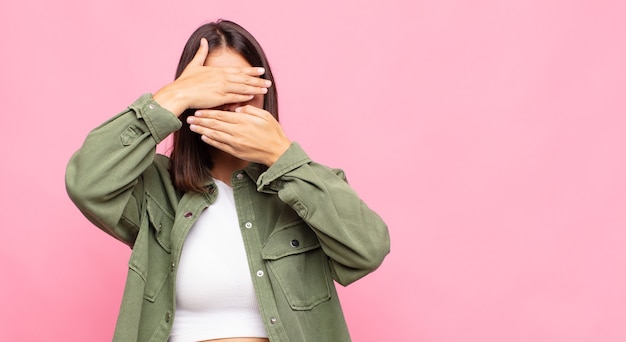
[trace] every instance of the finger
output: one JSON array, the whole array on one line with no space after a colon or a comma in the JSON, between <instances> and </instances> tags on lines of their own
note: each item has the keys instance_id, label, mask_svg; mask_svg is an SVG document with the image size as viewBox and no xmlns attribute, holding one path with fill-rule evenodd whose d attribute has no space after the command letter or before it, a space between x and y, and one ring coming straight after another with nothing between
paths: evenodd
<instances>
[{"instance_id":1,"label":"finger","mask_svg":"<svg viewBox=\"0 0 626 342\"><path fill-rule=\"evenodd\" d=\"M206 39L205 38L201 38L200 43L200 45L195 55L191 61L190 61L189 65L199 66L203 66L206 59L208 55L209 49L208 43Z\"/></svg>"},{"instance_id":2,"label":"finger","mask_svg":"<svg viewBox=\"0 0 626 342\"><path fill-rule=\"evenodd\" d=\"M204 123L204 126L212 128L217 128L214 123L207 121L201 121L204 120L210 120L217 121L225 123L234 124L240 122L241 115L234 112L229 111L215 110L199 110L195 112L193 117L188 117L188 120L194 121L194 123Z\"/></svg>"},{"instance_id":3,"label":"finger","mask_svg":"<svg viewBox=\"0 0 626 342\"><path fill-rule=\"evenodd\" d=\"M272 81L258 77L242 74L230 74L226 76L227 81L237 84L243 84L255 87L264 88L268 88L272 86Z\"/></svg>"},{"instance_id":4,"label":"finger","mask_svg":"<svg viewBox=\"0 0 626 342\"><path fill-rule=\"evenodd\" d=\"M233 138L231 134L229 133L214 129L212 129L198 125L192 124L189 129L200 135L202 140L206 143L215 147L221 150L226 151L230 153L233 150L231 145Z\"/></svg>"},{"instance_id":5,"label":"finger","mask_svg":"<svg viewBox=\"0 0 626 342\"><path fill-rule=\"evenodd\" d=\"M247 102L253 99L254 98L254 94L247 95L243 94L230 93L225 95L224 104L237 103L242 103Z\"/></svg>"},{"instance_id":6,"label":"finger","mask_svg":"<svg viewBox=\"0 0 626 342\"><path fill-rule=\"evenodd\" d=\"M226 143L219 140L217 140L210 136L205 135L201 135L201 140L207 144L212 146L229 154L234 155L235 155L235 151L234 151L233 147Z\"/></svg>"},{"instance_id":7,"label":"finger","mask_svg":"<svg viewBox=\"0 0 626 342\"><path fill-rule=\"evenodd\" d=\"M265 74L265 69L262 67L224 67L224 71L231 74L242 74L254 76L260 76L264 74Z\"/></svg>"},{"instance_id":8,"label":"finger","mask_svg":"<svg viewBox=\"0 0 626 342\"><path fill-rule=\"evenodd\" d=\"M213 140L222 141L226 138L232 135L228 132L221 130L221 126L224 126L224 124L214 120L208 123L208 119L196 119L194 124L190 124L189 128L193 132L205 136L209 137Z\"/></svg>"},{"instance_id":9,"label":"finger","mask_svg":"<svg viewBox=\"0 0 626 342\"><path fill-rule=\"evenodd\" d=\"M252 86L246 84L240 83L231 83L229 82L224 85L224 92L227 94L253 95L263 95L268 93L268 89L264 87L260 87Z\"/></svg>"}]
</instances>

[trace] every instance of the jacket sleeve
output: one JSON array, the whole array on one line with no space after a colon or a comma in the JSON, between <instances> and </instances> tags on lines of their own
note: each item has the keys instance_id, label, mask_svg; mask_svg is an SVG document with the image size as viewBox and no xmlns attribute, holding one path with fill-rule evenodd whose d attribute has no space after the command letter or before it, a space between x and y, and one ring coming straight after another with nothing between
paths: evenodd
<instances>
[{"instance_id":1,"label":"jacket sleeve","mask_svg":"<svg viewBox=\"0 0 626 342\"><path fill-rule=\"evenodd\" d=\"M149 94L145 94L125 110L90 132L82 146L71 158L67 166L65 182L68 195L79 209L88 219L102 230L132 247L139 230L144 195L142 174L150 167L154 165L156 145L181 126L179 119L170 112L158 105Z\"/></svg>"},{"instance_id":2,"label":"jacket sleeve","mask_svg":"<svg viewBox=\"0 0 626 342\"><path fill-rule=\"evenodd\" d=\"M334 279L339 283L346 286L378 268L390 250L390 239L387 227L380 217L365 204L347 182L343 171L335 170L311 161L308 156L297 143L292 143L289 149L265 172L257 180L257 191L271 192L276 191L280 199L295 210L298 214L315 232L325 253L330 259Z\"/></svg>"}]
</instances>

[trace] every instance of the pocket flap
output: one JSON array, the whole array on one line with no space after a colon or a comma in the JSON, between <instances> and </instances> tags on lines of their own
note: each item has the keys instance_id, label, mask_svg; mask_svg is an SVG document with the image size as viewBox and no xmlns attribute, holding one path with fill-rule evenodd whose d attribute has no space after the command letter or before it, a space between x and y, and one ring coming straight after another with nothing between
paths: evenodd
<instances>
[{"instance_id":1,"label":"pocket flap","mask_svg":"<svg viewBox=\"0 0 626 342\"><path fill-rule=\"evenodd\" d=\"M148 196L147 205L147 209L149 220L155 231L155 237L160 246L169 253L171 250L170 245L171 231L175 218L164 209L154 200Z\"/></svg>"},{"instance_id":2,"label":"pocket flap","mask_svg":"<svg viewBox=\"0 0 626 342\"><path fill-rule=\"evenodd\" d=\"M303 221L297 221L283 229L273 232L263 246L261 251L263 259L268 260L275 260L289 255L301 253L320 247L319 240L311 228Z\"/></svg>"}]
</instances>

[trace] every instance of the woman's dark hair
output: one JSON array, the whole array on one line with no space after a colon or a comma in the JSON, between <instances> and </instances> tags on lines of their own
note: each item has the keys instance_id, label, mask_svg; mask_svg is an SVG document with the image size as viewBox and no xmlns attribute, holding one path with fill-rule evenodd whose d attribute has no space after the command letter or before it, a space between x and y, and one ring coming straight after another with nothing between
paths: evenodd
<instances>
[{"instance_id":1,"label":"woman's dark hair","mask_svg":"<svg viewBox=\"0 0 626 342\"><path fill-rule=\"evenodd\" d=\"M269 112L278 120L278 109L276 84L271 71L269 63L259 43L247 30L233 22L225 20L220 20L200 26L191 36L184 47L177 69L176 78L180 76L195 55L200 45L201 38L208 40L209 52L219 48L227 48L239 53L251 66L265 68L265 74L261 77L272 81L272 85L264 97L264 109ZM195 109L187 109L179 117L183 124L182 128L173 134L173 146L171 156L170 172L174 186L181 191L204 192L206 180L210 177L210 170L213 165L209 151L212 147L203 142L198 134L191 131L185 119L194 113Z\"/></svg>"}]
</instances>

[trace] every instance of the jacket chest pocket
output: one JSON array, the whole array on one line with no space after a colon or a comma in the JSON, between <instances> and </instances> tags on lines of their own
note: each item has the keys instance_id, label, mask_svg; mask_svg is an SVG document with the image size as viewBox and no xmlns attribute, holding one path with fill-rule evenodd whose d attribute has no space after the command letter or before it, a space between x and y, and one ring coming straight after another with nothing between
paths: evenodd
<instances>
[{"instance_id":1,"label":"jacket chest pocket","mask_svg":"<svg viewBox=\"0 0 626 342\"><path fill-rule=\"evenodd\" d=\"M301 220L291 224L285 228L274 232L268 239L262 248L262 256L266 263L272 282L280 287L292 309L297 310L309 310L331 298L330 286L332 280L328 263L328 258L321 248L318 238L308 225Z\"/></svg>"},{"instance_id":2,"label":"jacket chest pocket","mask_svg":"<svg viewBox=\"0 0 626 342\"><path fill-rule=\"evenodd\" d=\"M129 267L139 275L145 281L144 298L152 302L154 302L165 284L171 271L171 259L170 236L171 231L174 221L174 216L169 213L148 196L144 217L140 231L135 242L129 263Z\"/></svg>"}]
</instances>

